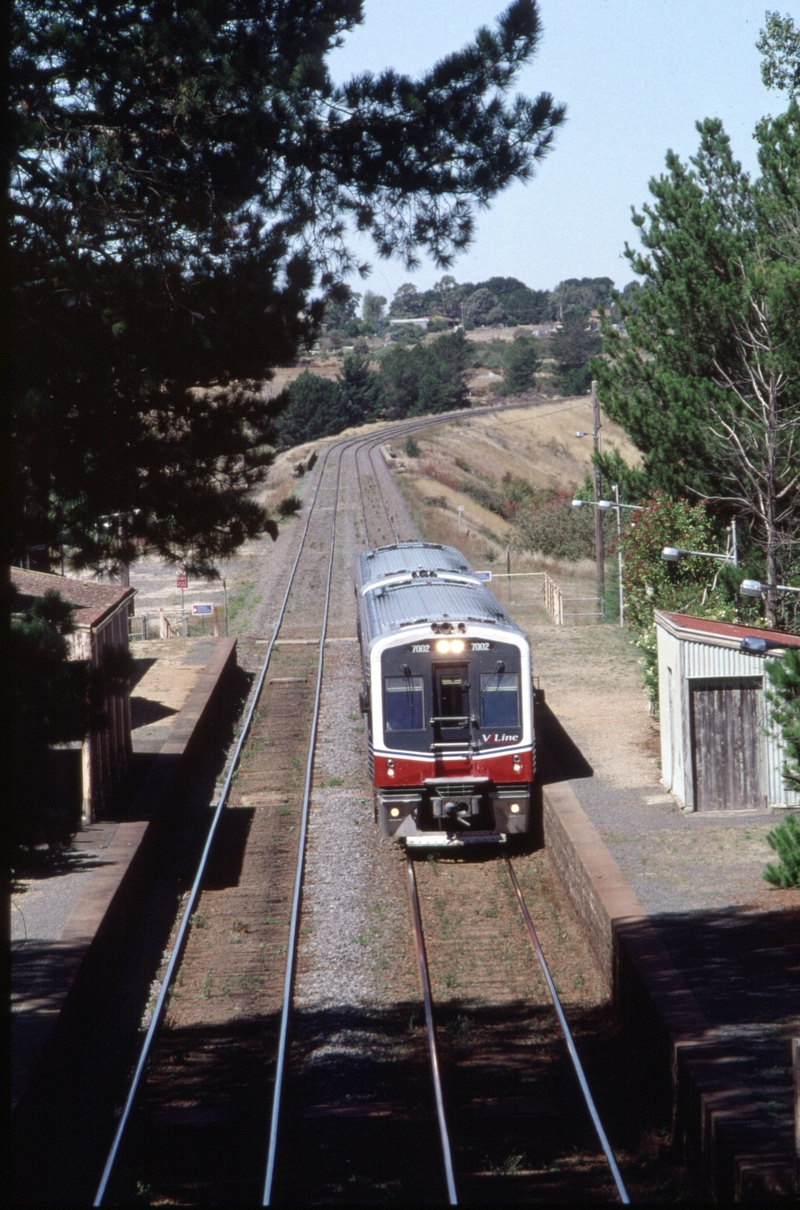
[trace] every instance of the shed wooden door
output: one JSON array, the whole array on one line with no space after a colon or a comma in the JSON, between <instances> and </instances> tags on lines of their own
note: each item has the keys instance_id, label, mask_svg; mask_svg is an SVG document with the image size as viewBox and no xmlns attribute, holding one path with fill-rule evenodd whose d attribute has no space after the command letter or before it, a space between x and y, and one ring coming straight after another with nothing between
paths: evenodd
<instances>
[{"instance_id":1,"label":"shed wooden door","mask_svg":"<svg viewBox=\"0 0 800 1210\"><path fill-rule=\"evenodd\" d=\"M760 678L690 680L691 733L694 774L695 806L696 811L750 809L765 806L762 771L763 753L763 710Z\"/></svg>"}]
</instances>

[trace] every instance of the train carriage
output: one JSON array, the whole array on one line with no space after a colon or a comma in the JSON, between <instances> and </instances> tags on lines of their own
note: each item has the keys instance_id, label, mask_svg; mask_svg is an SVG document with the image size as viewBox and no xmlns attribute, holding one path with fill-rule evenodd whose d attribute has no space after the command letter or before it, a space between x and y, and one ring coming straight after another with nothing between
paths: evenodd
<instances>
[{"instance_id":1,"label":"train carriage","mask_svg":"<svg viewBox=\"0 0 800 1210\"><path fill-rule=\"evenodd\" d=\"M427 543L402 543L366 552L359 559L356 577L359 637L362 656L362 710L367 714L369 760L381 830L413 846L498 842L529 829L534 768L533 713L530 650L526 637L456 548Z\"/></svg>"}]
</instances>

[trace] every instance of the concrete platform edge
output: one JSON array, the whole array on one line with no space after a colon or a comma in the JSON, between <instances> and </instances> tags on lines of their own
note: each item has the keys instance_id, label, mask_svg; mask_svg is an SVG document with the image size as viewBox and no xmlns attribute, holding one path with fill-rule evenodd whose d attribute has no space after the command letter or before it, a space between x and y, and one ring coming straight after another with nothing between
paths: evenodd
<instances>
[{"instance_id":1,"label":"concrete platform edge","mask_svg":"<svg viewBox=\"0 0 800 1210\"><path fill-rule=\"evenodd\" d=\"M86 987L95 978L101 976L122 952L121 939L134 920L138 890L146 876L149 858L170 822L177 790L191 763L191 754L212 716L219 691L236 664L236 638L220 638L212 656L175 721L167 741L162 745L155 765L134 799L133 810L146 814L147 818L119 824L105 853L105 865L97 869L68 916L52 949L62 951L63 984L48 997L47 1009L38 1014L41 1019L34 1031L35 1041L27 1043L27 1054L15 1054L14 1027L21 1024L26 1002L21 1003L19 1020L12 1020L11 1054L12 1062L12 1113L16 1110L34 1083L41 1078L49 1054L68 1027ZM24 1023L28 1033L32 1022Z\"/></svg>"},{"instance_id":2,"label":"concrete platform edge","mask_svg":"<svg viewBox=\"0 0 800 1210\"><path fill-rule=\"evenodd\" d=\"M688 1163L713 1201L757 1201L791 1196L797 1192L794 1165L775 1153L768 1125L749 1091L737 1083L730 1057L719 1040L614 859L567 781L543 787L543 831L545 846L585 930L620 1015L635 1034L647 1061L653 1065L657 1083L656 1096Z\"/></svg>"}]
</instances>

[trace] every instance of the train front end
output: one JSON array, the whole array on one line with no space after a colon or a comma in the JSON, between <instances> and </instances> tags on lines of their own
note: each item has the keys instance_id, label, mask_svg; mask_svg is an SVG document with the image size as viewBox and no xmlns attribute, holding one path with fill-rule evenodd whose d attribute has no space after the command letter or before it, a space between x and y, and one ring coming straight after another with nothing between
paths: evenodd
<instances>
[{"instance_id":1,"label":"train front end","mask_svg":"<svg viewBox=\"0 0 800 1210\"><path fill-rule=\"evenodd\" d=\"M527 639L483 584L477 581L454 583L440 577L421 584L397 583L362 593L362 627L372 634L364 647L365 686L361 700L368 712L370 768L376 795L377 812L383 834L403 840L409 846L442 846L505 841L509 835L526 833L530 826L534 771L533 712L530 651Z\"/></svg>"}]
</instances>

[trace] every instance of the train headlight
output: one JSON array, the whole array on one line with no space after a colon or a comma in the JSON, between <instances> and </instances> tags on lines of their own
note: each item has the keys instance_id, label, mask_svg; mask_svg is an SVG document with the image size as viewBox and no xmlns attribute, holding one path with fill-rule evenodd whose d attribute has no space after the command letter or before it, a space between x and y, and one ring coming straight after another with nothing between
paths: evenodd
<instances>
[{"instance_id":1,"label":"train headlight","mask_svg":"<svg viewBox=\"0 0 800 1210\"><path fill-rule=\"evenodd\" d=\"M398 818L400 815L400 808L396 807L390 808L390 816L393 818Z\"/></svg>"},{"instance_id":2,"label":"train headlight","mask_svg":"<svg viewBox=\"0 0 800 1210\"><path fill-rule=\"evenodd\" d=\"M449 653L451 649L451 643L447 640L438 640L435 645L436 651L443 654L445 653Z\"/></svg>"},{"instance_id":3,"label":"train headlight","mask_svg":"<svg viewBox=\"0 0 800 1210\"><path fill-rule=\"evenodd\" d=\"M464 641L459 639L450 641L450 651L457 654L463 652L465 645Z\"/></svg>"},{"instance_id":4,"label":"train headlight","mask_svg":"<svg viewBox=\"0 0 800 1210\"><path fill-rule=\"evenodd\" d=\"M515 814L520 814L520 806L517 802L510 804L510 813Z\"/></svg>"}]
</instances>

